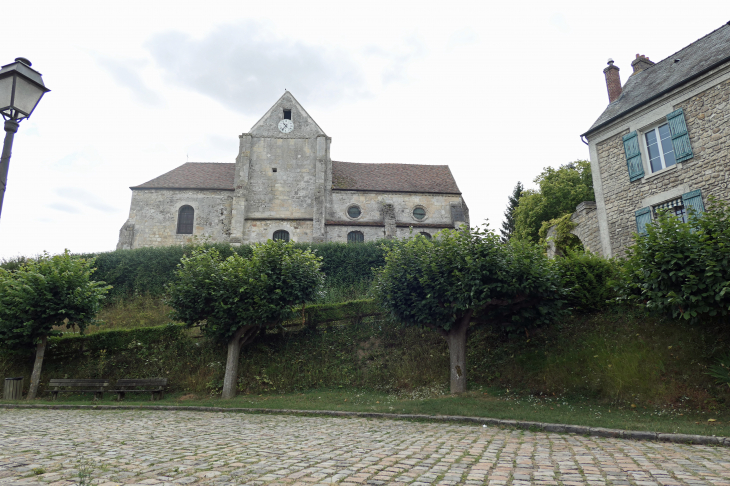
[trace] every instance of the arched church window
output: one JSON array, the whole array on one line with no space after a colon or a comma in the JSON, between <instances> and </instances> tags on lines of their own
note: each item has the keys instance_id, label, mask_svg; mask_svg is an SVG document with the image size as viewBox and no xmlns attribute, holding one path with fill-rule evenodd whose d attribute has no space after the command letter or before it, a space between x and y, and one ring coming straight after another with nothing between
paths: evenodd
<instances>
[{"instance_id":1,"label":"arched church window","mask_svg":"<svg viewBox=\"0 0 730 486\"><path fill-rule=\"evenodd\" d=\"M285 242L289 242L290 239L289 232L285 230L278 230L274 232L272 240L277 241L281 240Z\"/></svg>"},{"instance_id":2,"label":"arched church window","mask_svg":"<svg viewBox=\"0 0 730 486\"><path fill-rule=\"evenodd\" d=\"M360 243L364 242L364 235L362 232L358 231L352 231L348 233L347 238L347 242L350 243Z\"/></svg>"},{"instance_id":3,"label":"arched church window","mask_svg":"<svg viewBox=\"0 0 730 486\"><path fill-rule=\"evenodd\" d=\"M194 210L191 206L187 205L183 205L179 210L178 217L177 234L193 234L194 216Z\"/></svg>"},{"instance_id":4,"label":"arched church window","mask_svg":"<svg viewBox=\"0 0 730 486\"><path fill-rule=\"evenodd\" d=\"M432 239L432 237L429 233L425 232L418 233L427 239Z\"/></svg>"}]
</instances>

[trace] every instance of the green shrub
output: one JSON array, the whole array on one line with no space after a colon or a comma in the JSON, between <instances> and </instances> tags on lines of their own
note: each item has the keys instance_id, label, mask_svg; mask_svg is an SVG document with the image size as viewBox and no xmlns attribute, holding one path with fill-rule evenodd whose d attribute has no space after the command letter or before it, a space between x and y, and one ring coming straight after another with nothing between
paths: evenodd
<instances>
[{"instance_id":1,"label":"green shrub","mask_svg":"<svg viewBox=\"0 0 730 486\"><path fill-rule=\"evenodd\" d=\"M614 260L610 260L589 252L575 251L566 251L564 257L553 260L565 292L565 298L568 306L578 312L592 312L605 308L608 300L615 298L616 294L614 288L616 279L620 270L620 264Z\"/></svg>"},{"instance_id":2,"label":"green shrub","mask_svg":"<svg viewBox=\"0 0 730 486\"><path fill-rule=\"evenodd\" d=\"M628 250L625 277L621 291L624 297L638 302L651 309L669 313L673 316L694 320L704 317L727 316L730 309L730 205L710 197L710 209L700 215L690 215L689 222L685 223L670 214L662 214L653 224L647 225L647 234L636 238L634 243Z\"/></svg>"},{"instance_id":3,"label":"green shrub","mask_svg":"<svg viewBox=\"0 0 730 486\"><path fill-rule=\"evenodd\" d=\"M171 246L167 247L150 247L80 255L85 258L96 258L96 268L95 277L113 286L110 292L111 297L121 298L136 294L163 295L165 285L172 280L174 272L182 257L192 253L194 246ZM384 250L390 243L386 241L357 244L335 243L295 244L296 248L305 249L310 248L323 258L322 271L326 275L325 288L354 289L357 294L373 280L373 269L384 266ZM227 244L207 244L203 247L216 249L223 259L235 253L245 257L251 256L251 245L232 246ZM18 266L18 262L26 261L22 256L12 260L7 260L0 263L0 268L11 270Z\"/></svg>"}]
</instances>

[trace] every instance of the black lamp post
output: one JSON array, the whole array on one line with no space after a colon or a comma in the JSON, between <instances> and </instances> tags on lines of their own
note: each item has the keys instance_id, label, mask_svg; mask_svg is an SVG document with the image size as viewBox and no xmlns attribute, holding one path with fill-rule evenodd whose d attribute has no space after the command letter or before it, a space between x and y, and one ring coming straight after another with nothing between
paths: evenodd
<instances>
[{"instance_id":1,"label":"black lamp post","mask_svg":"<svg viewBox=\"0 0 730 486\"><path fill-rule=\"evenodd\" d=\"M29 118L43 95L50 90L45 87L40 73L30 68L31 62L24 58L18 57L13 63L0 67L0 113L5 120L4 127L6 133L0 163L0 215L5 191L14 135L17 131L20 121Z\"/></svg>"}]
</instances>

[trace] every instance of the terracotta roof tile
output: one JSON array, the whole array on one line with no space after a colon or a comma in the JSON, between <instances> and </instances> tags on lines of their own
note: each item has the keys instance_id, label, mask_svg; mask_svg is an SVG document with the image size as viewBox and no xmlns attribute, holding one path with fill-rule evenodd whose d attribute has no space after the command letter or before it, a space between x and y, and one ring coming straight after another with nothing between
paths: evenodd
<instances>
[{"instance_id":1,"label":"terracotta roof tile","mask_svg":"<svg viewBox=\"0 0 730 486\"><path fill-rule=\"evenodd\" d=\"M140 185L131 187L131 189L203 189L234 190L235 163L188 162L162 175Z\"/></svg>"},{"instance_id":2,"label":"terracotta roof tile","mask_svg":"<svg viewBox=\"0 0 730 486\"><path fill-rule=\"evenodd\" d=\"M457 185L447 165L391 164L367 163L355 163L332 161L332 170L333 190L350 190L396 192L411 192L461 194Z\"/></svg>"}]
</instances>

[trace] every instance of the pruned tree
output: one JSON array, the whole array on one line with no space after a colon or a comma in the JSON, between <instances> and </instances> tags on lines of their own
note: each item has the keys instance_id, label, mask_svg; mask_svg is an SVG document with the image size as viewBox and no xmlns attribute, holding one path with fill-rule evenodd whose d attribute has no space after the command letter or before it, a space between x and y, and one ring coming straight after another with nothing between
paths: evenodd
<instances>
[{"instance_id":1,"label":"pruned tree","mask_svg":"<svg viewBox=\"0 0 730 486\"><path fill-rule=\"evenodd\" d=\"M321 260L312 251L295 248L293 244L269 240L266 244L255 245L249 258L235 254L223 260L217 250L200 248L194 250L191 256L183 258L176 273L176 279L167 286L168 297L167 302L174 310L174 317L190 326L199 324L206 335L215 341L227 344L228 349L222 394L222 399L234 398L236 393L240 352L243 345L253 340L261 329L274 326L293 316L293 307L312 300L321 287L324 277L320 270Z\"/></svg>"},{"instance_id":2,"label":"pruned tree","mask_svg":"<svg viewBox=\"0 0 730 486\"><path fill-rule=\"evenodd\" d=\"M558 277L542 250L537 245L521 242L502 243L497 235L492 231L466 228L459 231L443 231L439 239L414 238L402 241L390 248L386 256L386 265L377 273L376 288L380 303L397 320L407 325L428 327L440 333L448 344L450 355L450 393L462 393L466 391L466 344L469 329L479 325L500 326L508 332L549 323L561 315L562 297Z\"/></svg>"},{"instance_id":3,"label":"pruned tree","mask_svg":"<svg viewBox=\"0 0 730 486\"><path fill-rule=\"evenodd\" d=\"M505 243L511 238L515 228L515 224L514 213L519 203L519 199L524 189L524 187L519 180L508 199L508 205L504 215L505 219L502 223L502 227L500 231L502 235L502 239Z\"/></svg>"},{"instance_id":4,"label":"pruned tree","mask_svg":"<svg viewBox=\"0 0 730 486\"><path fill-rule=\"evenodd\" d=\"M36 397L40 381L43 361L48 337L61 334L53 328L64 325L68 328L77 326L82 333L89 324L93 323L110 286L91 279L94 269L94 259L85 259L73 256L66 250L63 254L51 256L45 254L35 259L29 259L12 271L0 269L0 341L10 349L19 350L35 347L36 353L27 400L31 400Z\"/></svg>"}]
</instances>

